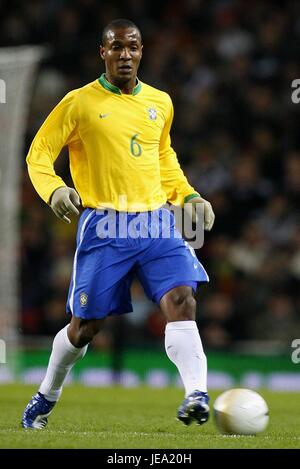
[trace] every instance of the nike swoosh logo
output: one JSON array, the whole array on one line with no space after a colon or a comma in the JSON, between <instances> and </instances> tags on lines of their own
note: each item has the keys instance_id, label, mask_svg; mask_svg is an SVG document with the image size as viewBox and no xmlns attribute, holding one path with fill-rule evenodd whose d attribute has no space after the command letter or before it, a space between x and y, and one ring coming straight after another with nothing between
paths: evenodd
<instances>
[{"instance_id":1,"label":"nike swoosh logo","mask_svg":"<svg viewBox=\"0 0 300 469\"><path fill-rule=\"evenodd\" d=\"M103 118L107 117L110 113L105 113L107 114L99 114L99 118Z\"/></svg>"}]
</instances>

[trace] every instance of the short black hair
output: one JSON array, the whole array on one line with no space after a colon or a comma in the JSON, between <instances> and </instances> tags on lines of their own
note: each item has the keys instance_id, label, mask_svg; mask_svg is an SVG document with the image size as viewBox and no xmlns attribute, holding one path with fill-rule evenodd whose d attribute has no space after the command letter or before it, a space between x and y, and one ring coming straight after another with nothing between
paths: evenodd
<instances>
[{"instance_id":1,"label":"short black hair","mask_svg":"<svg viewBox=\"0 0 300 469\"><path fill-rule=\"evenodd\" d=\"M141 33L138 27L130 20L122 18L118 19L116 19L112 21L104 27L102 34L102 43L104 46L106 39L106 38L108 31L112 29L127 28L132 28L136 29L139 33L139 34L141 38Z\"/></svg>"}]
</instances>

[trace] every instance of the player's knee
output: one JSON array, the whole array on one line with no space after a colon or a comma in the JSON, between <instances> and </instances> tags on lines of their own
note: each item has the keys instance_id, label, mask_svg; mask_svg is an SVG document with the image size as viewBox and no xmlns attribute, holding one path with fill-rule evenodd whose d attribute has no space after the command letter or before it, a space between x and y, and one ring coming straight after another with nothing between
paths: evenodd
<instances>
[{"instance_id":1,"label":"player's knee","mask_svg":"<svg viewBox=\"0 0 300 469\"><path fill-rule=\"evenodd\" d=\"M196 302L193 296L191 291L184 290L178 291L174 290L173 294L168 298L169 302L168 315L168 319L172 321L189 320L195 320Z\"/></svg>"},{"instance_id":2,"label":"player's knee","mask_svg":"<svg viewBox=\"0 0 300 469\"><path fill-rule=\"evenodd\" d=\"M71 323L70 327L68 332L70 341L74 346L79 348L83 347L91 342L96 334L98 333L101 327L101 321L94 321L78 321Z\"/></svg>"},{"instance_id":3,"label":"player's knee","mask_svg":"<svg viewBox=\"0 0 300 469\"><path fill-rule=\"evenodd\" d=\"M183 298L182 299L178 306L177 312L178 312L177 320L195 320L196 302L192 294L188 294L190 295L187 295Z\"/></svg>"},{"instance_id":4,"label":"player's knee","mask_svg":"<svg viewBox=\"0 0 300 469\"><path fill-rule=\"evenodd\" d=\"M75 347L80 348L84 347L85 346L91 342L94 336L85 332L80 331L80 332L73 336L72 341L72 343Z\"/></svg>"}]
</instances>

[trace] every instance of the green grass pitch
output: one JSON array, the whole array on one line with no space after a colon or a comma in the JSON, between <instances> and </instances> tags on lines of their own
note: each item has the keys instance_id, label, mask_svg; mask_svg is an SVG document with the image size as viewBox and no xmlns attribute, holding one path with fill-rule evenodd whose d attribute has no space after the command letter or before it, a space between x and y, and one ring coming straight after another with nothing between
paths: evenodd
<instances>
[{"instance_id":1,"label":"green grass pitch","mask_svg":"<svg viewBox=\"0 0 300 469\"><path fill-rule=\"evenodd\" d=\"M200 427L194 424L187 427L175 419L176 410L183 397L183 391L175 388L155 389L144 387L128 389L118 387L102 388L91 388L75 385L65 387L62 397L51 415L47 428L43 430L23 430L20 426L20 421L23 410L32 394L36 391L36 387L25 385L0 385L0 448L97 448L118 449L145 448L149 449L224 448L300 448L300 399L298 393L279 393L268 391L260 392L267 402L270 410L270 422L265 432L256 436L224 436L217 433L212 417L208 423ZM211 392L211 403L213 403L219 392Z\"/></svg>"}]
</instances>

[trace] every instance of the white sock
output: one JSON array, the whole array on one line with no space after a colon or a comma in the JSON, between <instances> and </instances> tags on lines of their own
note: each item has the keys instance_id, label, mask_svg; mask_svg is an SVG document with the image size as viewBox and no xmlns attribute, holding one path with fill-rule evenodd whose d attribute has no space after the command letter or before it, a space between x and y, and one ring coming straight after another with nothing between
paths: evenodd
<instances>
[{"instance_id":1,"label":"white sock","mask_svg":"<svg viewBox=\"0 0 300 469\"><path fill-rule=\"evenodd\" d=\"M165 334L165 347L167 355L172 362L176 365L182 379L185 389L185 397L197 389L203 392L207 392L207 360L203 350L202 344L197 326L195 321L176 321L174 322L170 322L166 325Z\"/></svg>"},{"instance_id":2,"label":"white sock","mask_svg":"<svg viewBox=\"0 0 300 469\"><path fill-rule=\"evenodd\" d=\"M67 334L68 325L58 332L54 339L53 343L52 352L50 357L46 375L40 386L39 391L50 401L57 401L61 394L63 384L69 372L77 361L85 355L88 345L81 348L74 347L71 343Z\"/></svg>"}]
</instances>

